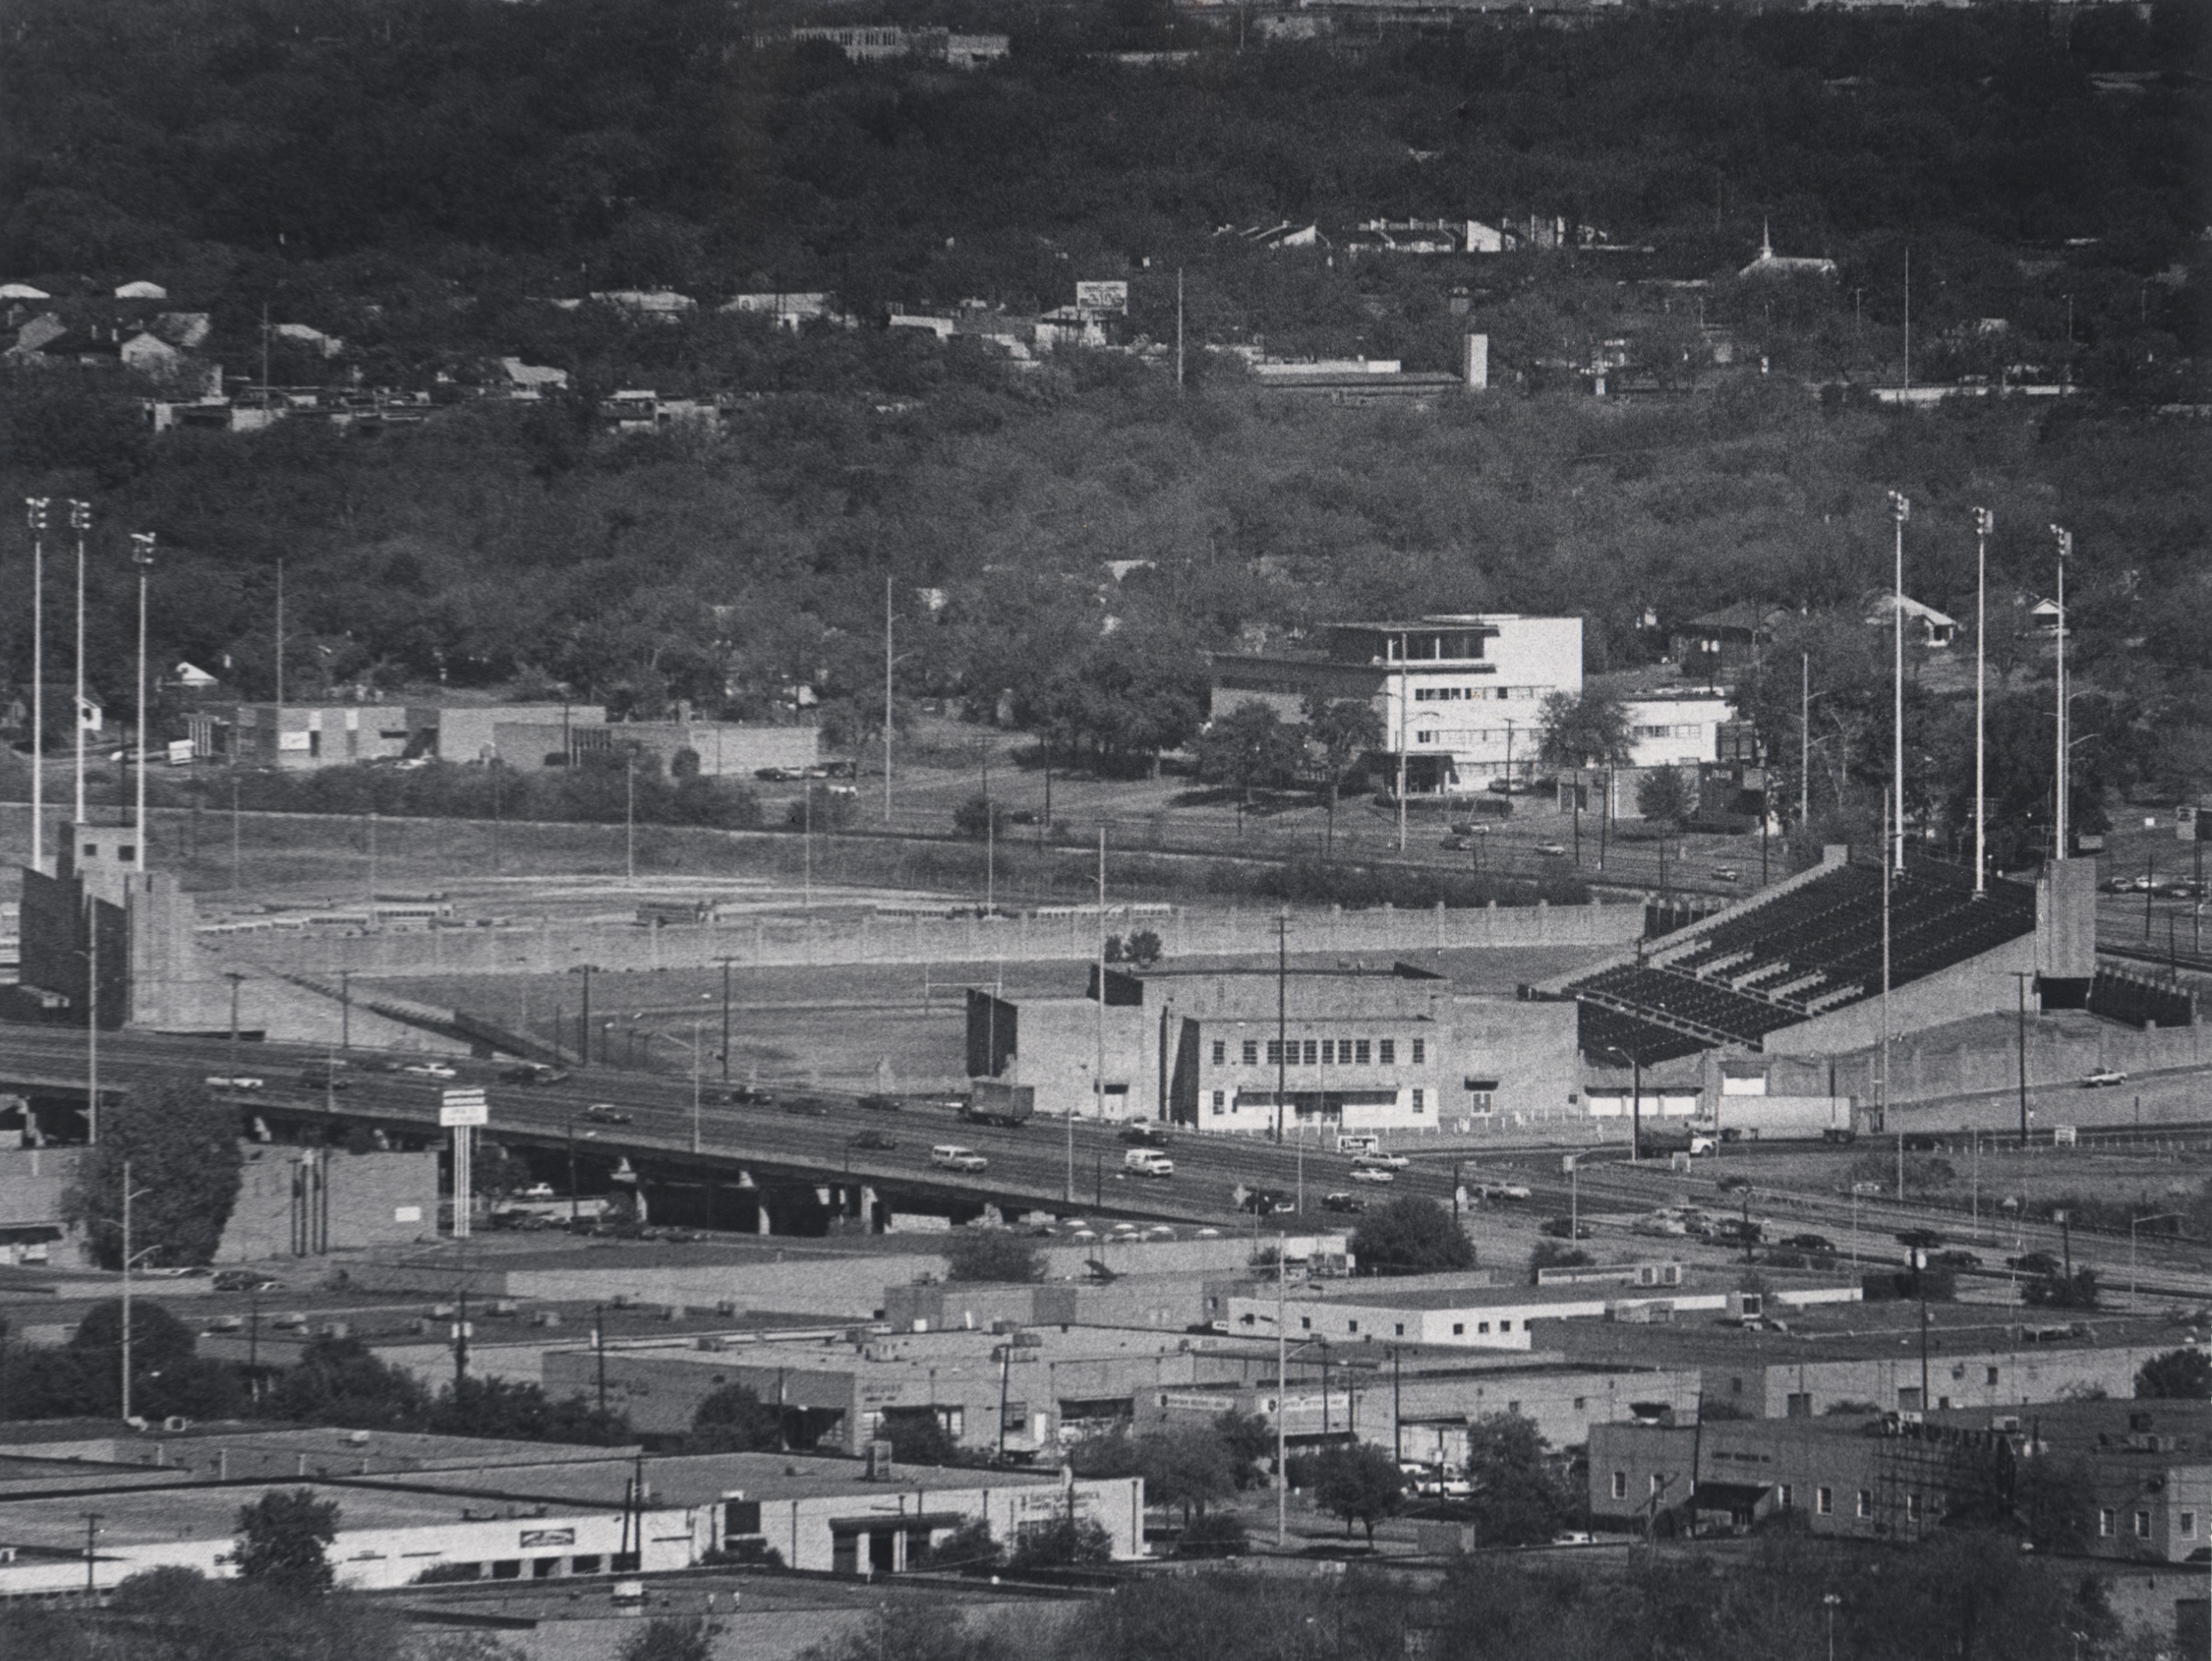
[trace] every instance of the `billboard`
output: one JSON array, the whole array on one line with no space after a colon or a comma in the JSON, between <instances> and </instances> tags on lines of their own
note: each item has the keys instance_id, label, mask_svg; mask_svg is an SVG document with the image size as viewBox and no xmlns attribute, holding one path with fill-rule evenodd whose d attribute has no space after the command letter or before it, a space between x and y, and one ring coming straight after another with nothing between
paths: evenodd
<instances>
[{"instance_id":1,"label":"billboard","mask_svg":"<svg viewBox=\"0 0 2212 1661\"><path fill-rule=\"evenodd\" d=\"M1099 281L1096 282L1078 282L1075 286L1075 304L1079 308L1088 311L1118 315L1127 315L1129 287L1126 281Z\"/></svg>"}]
</instances>

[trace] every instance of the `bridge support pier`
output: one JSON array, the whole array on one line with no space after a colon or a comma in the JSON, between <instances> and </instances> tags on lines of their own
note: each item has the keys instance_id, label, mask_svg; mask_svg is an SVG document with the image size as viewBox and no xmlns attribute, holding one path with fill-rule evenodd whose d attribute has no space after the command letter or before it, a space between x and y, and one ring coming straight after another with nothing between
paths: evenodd
<instances>
[{"instance_id":1,"label":"bridge support pier","mask_svg":"<svg viewBox=\"0 0 2212 1661\"><path fill-rule=\"evenodd\" d=\"M761 1236L769 1235L773 1233L771 1215L765 1191L756 1189L756 1215L755 1232Z\"/></svg>"}]
</instances>

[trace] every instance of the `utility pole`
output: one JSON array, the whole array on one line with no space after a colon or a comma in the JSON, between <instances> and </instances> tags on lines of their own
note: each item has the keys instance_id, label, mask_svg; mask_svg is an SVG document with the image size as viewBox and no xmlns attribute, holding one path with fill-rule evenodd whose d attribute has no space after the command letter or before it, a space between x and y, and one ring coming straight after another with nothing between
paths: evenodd
<instances>
[{"instance_id":1,"label":"utility pole","mask_svg":"<svg viewBox=\"0 0 2212 1661\"><path fill-rule=\"evenodd\" d=\"M2011 973L2016 982L2018 1087L2019 1146L2024 1151L2029 1144L2029 1111L2027 1092L2026 1035L2026 993L2028 983L2036 977L2034 971L2015 971Z\"/></svg>"},{"instance_id":2,"label":"utility pole","mask_svg":"<svg viewBox=\"0 0 2212 1661\"><path fill-rule=\"evenodd\" d=\"M31 868L43 873L46 870L44 850L44 806L43 773L45 694L45 668L43 642L43 537L48 525L49 498L26 498L27 518L33 541L33 633L31 788Z\"/></svg>"},{"instance_id":3,"label":"utility pole","mask_svg":"<svg viewBox=\"0 0 2212 1661\"><path fill-rule=\"evenodd\" d=\"M120 1418L127 1423L131 1417L131 1281L132 1228L132 1162L126 1157L122 1165L119 1362Z\"/></svg>"},{"instance_id":4,"label":"utility pole","mask_svg":"<svg viewBox=\"0 0 2212 1661\"><path fill-rule=\"evenodd\" d=\"M1277 1519L1277 1546L1279 1550L1287 1545L1287 1437L1286 1244L1284 1235L1278 1234L1278 1361L1276 1404L1277 1455L1276 1476Z\"/></svg>"},{"instance_id":5,"label":"utility pole","mask_svg":"<svg viewBox=\"0 0 2212 1661\"><path fill-rule=\"evenodd\" d=\"M1986 864L1985 704L1986 589L1986 543L1994 528L1994 514L1985 507L1973 509L1977 541L1977 640L1975 692L1975 852L1974 878L1976 896L1985 894Z\"/></svg>"},{"instance_id":6,"label":"utility pole","mask_svg":"<svg viewBox=\"0 0 2212 1661\"><path fill-rule=\"evenodd\" d=\"M1277 1041L1278 1084L1276 1092L1274 1138L1279 1146L1284 1139L1287 1058L1286 1022L1286 956L1287 910L1286 906L1277 918L1278 943L1278 1038Z\"/></svg>"},{"instance_id":7,"label":"utility pole","mask_svg":"<svg viewBox=\"0 0 2212 1661\"><path fill-rule=\"evenodd\" d=\"M883 578L883 822L888 826L891 821L891 577L885 574Z\"/></svg>"},{"instance_id":8,"label":"utility pole","mask_svg":"<svg viewBox=\"0 0 2212 1661\"><path fill-rule=\"evenodd\" d=\"M275 698L280 731L282 710L284 702L285 639L285 621L284 561L280 557L276 562L276 579L275 618Z\"/></svg>"},{"instance_id":9,"label":"utility pole","mask_svg":"<svg viewBox=\"0 0 2212 1661\"><path fill-rule=\"evenodd\" d=\"M1185 384L1184 339L1184 269L1179 266L1176 276L1176 385L1180 391Z\"/></svg>"},{"instance_id":10,"label":"utility pole","mask_svg":"<svg viewBox=\"0 0 2212 1661\"><path fill-rule=\"evenodd\" d=\"M1397 700L1396 835L1397 852L1403 853L1407 845L1407 773L1406 746L1407 705L1409 691L1407 661L1410 635L1401 630L1399 640L1399 696Z\"/></svg>"},{"instance_id":11,"label":"utility pole","mask_svg":"<svg viewBox=\"0 0 2212 1661\"><path fill-rule=\"evenodd\" d=\"M597 1397L598 1409L602 1415L607 1411L607 1386L605 1361L605 1343L604 1325L605 1306L601 1304L594 1306L594 1349L597 1363Z\"/></svg>"}]
</instances>

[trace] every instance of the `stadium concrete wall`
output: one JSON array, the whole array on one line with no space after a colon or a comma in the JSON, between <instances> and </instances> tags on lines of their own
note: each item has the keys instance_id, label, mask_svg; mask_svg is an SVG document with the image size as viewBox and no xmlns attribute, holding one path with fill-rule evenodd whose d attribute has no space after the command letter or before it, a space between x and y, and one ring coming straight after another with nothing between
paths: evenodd
<instances>
[{"instance_id":1,"label":"stadium concrete wall","mask_svg":"<svg viewBox=\"0 0 2212 1661\"><path fill-rule=\"evenodd\" d=\"M2011 1008L2016 995L2014 972L2033 973L2037 967L2037 938L2029 934L1974 958L1894 988L1888 999L1888 1024L1893 1037ZM1823 1057L1881 1045L1884 1001L1877 995L1766 1035L1762 1049L1768 1055L1818 1054Z\"/></svg>"}]
</instances>

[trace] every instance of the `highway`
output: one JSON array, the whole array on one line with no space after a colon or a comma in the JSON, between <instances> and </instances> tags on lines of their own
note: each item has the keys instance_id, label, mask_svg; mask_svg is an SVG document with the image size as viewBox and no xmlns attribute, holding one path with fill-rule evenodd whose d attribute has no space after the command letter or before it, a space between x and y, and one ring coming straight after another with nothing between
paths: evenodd
<instances>
[{"instance_id":1,"label":"highway","mask_svg":"<svg viewBox=\"0 0 2212 1661\"><path fill-rule=\"evenodd\" d=\"M805 1092L824 1106L819 1116L785 1112L785 1105L732 1106L702 1099L695 1112L690 1080L598 1065L555 1086L521 1086L498 1082L508 1063L447 1058L459 1076L448 1081L380 1070L422 1058L355 1051L341 1091L301 1084L302 1068L329 1056L325 1048L268 1043L231 1046L224 1040L103 1033L100 1046L102 1094L180 1079L246 1076L264 1081L261 1089L226 1093L246 1120L348 1119L434 1135L442 1089L483 1086L490 1107L486 1137L520 1147L564 1148L572 1132L583 1155L647 1161L665 1174L693 1164L702 1175L734 1177L733 1167L770 1179L818 1183L844 1177L910 1196L1217 1224L1236 1220L1238 1185L1297 1193L1303 1164L1307 1225L1328 1220L1316 1208L1324 1191L1418 1192L1449 1201L1449 1168L1407 1169L1391 1185L1354 1184L1350 1159L1312 1143L1279 1147L1260 1138L1176 1136L1170 1148L1176 1174L1164 1181L1124 1175L1118 1128L1040 1120L1016 1131L961 1123L949 1108L908 1106L899 1112L860 1110L851 1095ZM0 1088L82 1095L86 1046L82 1033L53 1028L0 1028ZM990 1161L976 1177L933 1168L930 1147L949 1142L974 1149ZM631 1115L629 1125L592 1123L582 1115L598 1103ZM862 1130L893 1137L896 1149L872 1152L850 1145Z\"/></svg>"}]
</instances>

